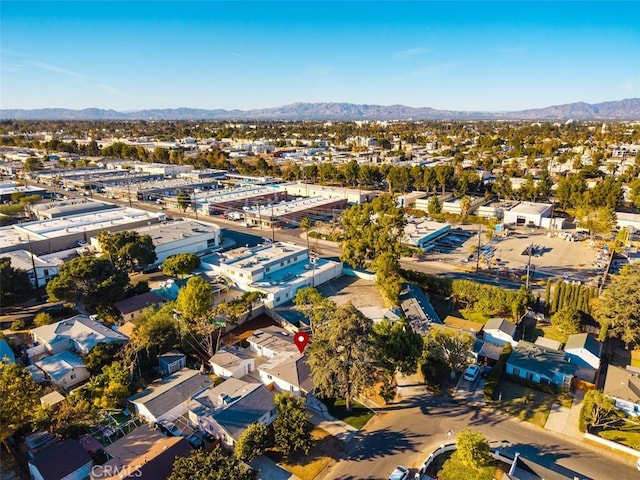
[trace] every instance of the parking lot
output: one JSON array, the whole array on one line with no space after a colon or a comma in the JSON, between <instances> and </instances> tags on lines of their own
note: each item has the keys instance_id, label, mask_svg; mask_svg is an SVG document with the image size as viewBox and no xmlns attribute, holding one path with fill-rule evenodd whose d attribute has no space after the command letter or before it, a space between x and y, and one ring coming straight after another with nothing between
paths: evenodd
<instances>
[{"instance_id":1,"label":"parking lot","mask_svg":"<svg viewBox=\"0 0 640 480\"><path fill-rule=\"evenodd\" d=\"M427 259L436 259L462 267L475 268L478 259L475 252L480 251L479 267L484 270L489 269L499 274L512 275L525 275L529 259L529 250L531 246L530 270L532 279L561 278L586 283L600 277L607 262L607 255L597 243L588 240L578 241L569 241L562 235L544 230L524 228L509 232L507 236L498 236L488 240L483 227L478 249L478 226L465 226L450 230L449 234L436 242Z\"/></svg>"}]
</instances>

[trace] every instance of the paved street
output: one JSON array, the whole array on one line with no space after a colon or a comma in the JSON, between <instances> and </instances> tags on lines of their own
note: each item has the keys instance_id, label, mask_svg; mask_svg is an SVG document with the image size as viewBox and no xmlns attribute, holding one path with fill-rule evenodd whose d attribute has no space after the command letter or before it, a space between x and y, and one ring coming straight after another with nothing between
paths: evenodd
<instances>
[{"instance_id":1,"label":"paved street","mask_svg":"<svg viewBox=\"0 0 640 480\"><path fill-rule=\"evenodd\" d=\"M398 463L412 468L411 479L416 469L438 445L447 440L447 430L453 430L453 440L456 433L465 428L470 428L481 431L493 444L512 454L517 452L546 466L560 466L568 476L574 472L581 478L597 480L612 480L640 478L640 474L635 468L635 459L622 457L562 436L548 432L538 427L486 409L478 409L462 401L455 401L447 398L419 395L385 409L370 421L361 433L361 437L351 442L345 458L332 467L323 478L327 480L385 479Z\"/></svg>"}]
</instances>

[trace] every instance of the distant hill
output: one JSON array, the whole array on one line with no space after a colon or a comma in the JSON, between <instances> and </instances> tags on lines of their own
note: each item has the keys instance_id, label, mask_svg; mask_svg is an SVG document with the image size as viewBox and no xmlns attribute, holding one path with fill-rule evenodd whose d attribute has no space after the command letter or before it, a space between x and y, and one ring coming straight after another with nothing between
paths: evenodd
<instances>
[{"instance_id":1,"label":"distant hill","mask_svg":"<svg viewBox=\"0 0 640 480\"><path fill-rule=\"evenodd\" d=\"M427 107L418 108L401 105L386 106L344 103L295 103L279 107L249 110L199 109L186 108L168 109L151 109L128 112L91 108L79 110L56 108L26 110L22 109L0 109L0 119L31 120L274 120L496 120L502 119L507 120L633 120L640 119L640 98L590 104L582 102L518 111L494 112L474 112L447 110L439 110Z\"/></svg>"}]
</instances>

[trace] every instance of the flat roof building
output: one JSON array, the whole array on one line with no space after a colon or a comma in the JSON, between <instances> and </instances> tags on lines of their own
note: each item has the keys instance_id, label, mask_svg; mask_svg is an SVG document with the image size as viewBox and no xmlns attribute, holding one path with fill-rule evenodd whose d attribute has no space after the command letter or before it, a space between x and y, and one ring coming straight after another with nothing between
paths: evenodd
<instances>
[{"instance_id":1,"label":"flat roof building","mask_svg":"<svg viewBox=\"0 0 640 480\"><path fill-rule=\"evenodd\" d=\"M156 248L157 263L162 262L170 256L179 253L191 253L196 254L216 248L220 245L221 228L214 224L193 220L185 220L157 223L150 226L139 227L134 229L139 235L150 235ZM97 250L101 251L97 237L91 237L90 242Z\"/></svg>"},{"instance_id":2,"label":"flat roof building","mask_svg":"<svg viewBox=\"0 0 640 480\"><path fill-rule=\"evenodd\" d=\"M410 218L405 226L402 242L408 245L423 248L432 243L447 233L451 227L450 225L432 221Z\"/></svg>"},{"instance_id":3,"label":"flat roof building","mask_svg":"<svg viewBox=\"0 0 640 480\"><path fill-rule=\"evenodd\" d=\"M125 230L130 230L137 227L157 223L166 218L163 213L156 213L125 207L121 207L98 212L31 222L0 228L0 253L18 250L29 250L29 242L33 252L38 255L45 253L52 253L76 247L79 241L88 242L91 237L96 235L103 230L114 232Z\"/></svg>"},{"instance_id":4,"label":"flat roof building","mask_svg":"<svg viewBox=\"0 0 640 480\"><path fill-rule=\"evenodd\" d=\"M300 287L315 287L342 274L342 263L316 258L309 258L308 249L294 244L277 242L271 245L259 245L251 248L245 247L210 256L203 259L215 272L228 278L242 291L260 291L266 294L265 304L272 307L292 300Z\"/></svg>"},{"instance_id":5,"label":"flat roof building","mask_svg":"<svg viewBox=\"0 0 640 480\"><path fill-rule=\"evenodd\" d=\"M52 202L36 204L31 207L32 212L36 215L39 220L43 220L83 214L116 208L116 205L104 202L96 201L84 198L78 198L60 202Z\"/></svg>"},{"instance_id":6,"label":"flat roof building","mask_svg":"<svg viewBox=\"0 0 640 480\"><path fill-rule=\"evenodd\" d=\"M288 199L286 191L281 190L278 186L253 186L210 192L198 196L196 200L199 210L203 210L210 215L221 214L230 211L239 211L253 206L279 202Z\"/></svg>"},{"instance_id":7,"label":"flat roof building","mask_svg":"<svg viewBox=\"0 0 640 480\"><path fill-rule=\"evenodd\" d=\"M244 212L245 219L248 224L268 228L275 226L290 225L296 226L300 224L301 220L306 217L312 218L331 216L337 211L341 211L347 207L347 199L339 197L329 197L317 196L315 197L303 198L264 206L260 206L249 209Z\"/></svg>"},{"instance_id":8,"label":"flat roof building","mask_svg":"<svg viewBox=\"0 0 640 480\"><path fill-rule=\"evenodd\" d=\"M360 204L369 202L378 195L373 191L351 188L344 188L332 186L327 186L298 182L296 183L285 183L278 186L292 196L309 197L339 198L346 200L348 204Z\"/></svg>"},{"instance_id":9,"label":"flat roof building","mask_svg":"<svg viewBox=\"0 0 640 480\"><path fill-rule=\"evenodd\" d=\"M12 195L17 194L21 194L25 196L38 195L42 196L46 196L47 192L46 190L40 187L30 186L13 186L10 185L6 186L0 186L0 203L4 203L8 202L12 200Z\"/></svg>"},{"instance_id":10,"label":"flat roof building","mask_svg":"<svg viewBox=\"0 0 640 480\"><path fill-rule=\"evenodd\" d=\"M512 224L524 226L531 226L549 228L561 228L563 222L562 218L552 219L553 208L553 204L528 202L520 202L510 208L504 211L503 220L505 224Z\"/></svg>"}]
</instances>

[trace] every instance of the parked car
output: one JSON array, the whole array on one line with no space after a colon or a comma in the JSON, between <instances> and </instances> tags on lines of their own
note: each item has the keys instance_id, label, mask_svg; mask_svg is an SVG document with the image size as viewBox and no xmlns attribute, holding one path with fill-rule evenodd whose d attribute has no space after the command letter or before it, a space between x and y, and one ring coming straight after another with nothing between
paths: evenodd
<instances>
[{"instance_id":1,"label":"parked car","mask_svg":"<svg viewBox=\"0 0 640 480\"><path fill-rule=\"evenodd\" d=\"M204 443L202 439L196 434L198 432L194 432L193 434L189 436L187 440L190 445L195 449L200 449L204 447Z\"/></svg>"},{"instance_id":2,"label":"parked car","mask_svg":"<svg viewBox=\"0 0 640 480\"><path fill-rule=\"evenodd\" d=\"M466 380L470 381L474 381L477 379L480 372L480 367L477 365L470 365L465 371L463 378Z\"/></svg>"},{"instance_id":3,"label":"parked car","mask_svg":"<svg viewBox=\"0 0 640 480\"><path fill-rule=\"evenodd\" d=\"M400 465L398 465L394 470L389 477L389 480L405 480L407 479L409 474L409 470L405 467Z\"/></svg>"}]
</instances>

